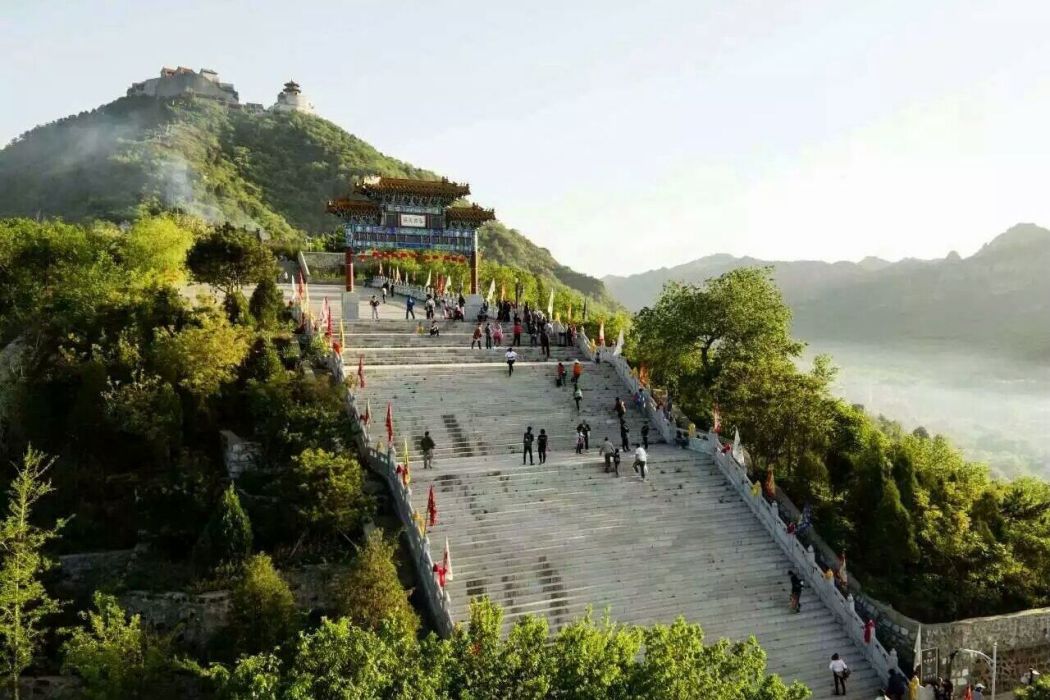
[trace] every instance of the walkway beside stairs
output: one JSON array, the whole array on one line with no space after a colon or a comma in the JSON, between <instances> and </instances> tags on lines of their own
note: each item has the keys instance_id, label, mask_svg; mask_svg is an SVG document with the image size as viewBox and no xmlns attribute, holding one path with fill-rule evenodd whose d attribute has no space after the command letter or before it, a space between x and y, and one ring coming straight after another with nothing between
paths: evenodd
<instances>
[{"instance_id":1,"label":"walkway beside stairs","mask_svg":"<svg viewBox=\"0 0 1050 700\"><path fill-rule=\"evenodd\" d=\"M440 520L430 533L438 552L448 536L455 576L448 586L455 621L467 620L470 598L485 594L504 607L508 625L527 613L545 615L554 630L592 610L623 623L669 623L680 615L703 626L707 639L756 637L768 655L768 669L789 681L799 679L812 689L815 698L832 698L831 655L838 651L852 667L848 698L874 698L880 680L828 609L807 589L800 614L789 612L788 559L708 455L657 443L650 446L650 479L645 483L631 471L631 453L624 454L620 478L605 473L597 449L606 436L619 445L618 422L612 408L616 395L628 400L627 390L611 366L584 362L582 412L575 411L570 388L555 387L554 368L559 358L570 368L576 349L552 347L552 361L544 361L537 348L517 348L524 355L509 378L501 349L469 349L472 324L441 321L441 337L418 337L398 298L384 304L380 321L347 321L343 361L352 375L363 357L367 387L356 390L358 406L371 405L373 440L382 435L387 401L392 402L397 451L408 437L416 508L425 511L427 489L434 485ZM521 437L527 425L551 435L547 464L522 464ZM436 442L435 469L423 471L418 441L427 429ZM575 427L583 418L592 426L590 451L580 456L574 453ZM632 442L640 439L642 415L632 406L626 415ZM369 318L365 300L360 317Z\"/></svg>"}]
</instances>

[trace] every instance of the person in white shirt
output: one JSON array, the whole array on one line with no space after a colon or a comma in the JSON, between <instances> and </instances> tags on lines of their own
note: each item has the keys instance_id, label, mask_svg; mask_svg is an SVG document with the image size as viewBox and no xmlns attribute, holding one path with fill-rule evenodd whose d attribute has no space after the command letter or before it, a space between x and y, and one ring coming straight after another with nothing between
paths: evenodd
<instances>
[{"instance_id":1,"label":"person in white shirt","mask_svg":"<svg viewBox=\"0 0 1050 700\"><path fill-rule=\"evenodd\" d=\"M513 347L509 347L505 355L505 358L508 365L508 376L511 376L513 373L513 367L515 362L518 358L518 354L514 351Z\"/></svg>"},{"instance_id":2,"label":"person in white shirt","mask_svg":"<svg viewBox=\"0 0 1050 700\"><path fill-rule=\"evenodd\" d=\"M847 664L840 657L838 653L832 655L829 667L833 674L835 689L834 695L846 695L846 680L849 674L849 670ZM839 690L841 687L841 694Z\"/></svg>"},{"instance_id":3,"label":"person in white shirt","mask_svg":"<svg viewBox=\"0 0 1050 700\"><path fill-rule=\"evenodd\" d=\"M634 461L633 466L636 473L639 473L644 482L647 478L647 454L645 449L639 443L635 443Z\"/></svg>"}]
</instances>

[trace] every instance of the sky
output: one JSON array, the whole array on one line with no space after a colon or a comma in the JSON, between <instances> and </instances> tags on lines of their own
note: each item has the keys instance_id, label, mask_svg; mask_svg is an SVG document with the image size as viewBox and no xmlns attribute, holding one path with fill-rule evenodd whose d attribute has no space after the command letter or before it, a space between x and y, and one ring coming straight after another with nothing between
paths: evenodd
<instances>
[{"instance_id":1,"label":"sky","mask_svg":"<svg viewBox=\"0 0 1050 700\"><path fill-rule=\"evenodd\" d=\"M1016 222L1050 223L1050 51L1046 51L1050 6L1046 1L708 1L416 2L238 2L225 0L29 2L0 0L0 79L5 86L0 118L0 144L41 123L97 106L124 94L131 82L156 76L162 66L210 67L236 86L242 101L272 103L284 80L297 80L320 114L393 156L470 184L476 201L495 208L500 219L551 251L562 262L592 275L629 274L722 252L777 260L941 257L954 250L966 256Z\"/></svg>"}]
</instances>

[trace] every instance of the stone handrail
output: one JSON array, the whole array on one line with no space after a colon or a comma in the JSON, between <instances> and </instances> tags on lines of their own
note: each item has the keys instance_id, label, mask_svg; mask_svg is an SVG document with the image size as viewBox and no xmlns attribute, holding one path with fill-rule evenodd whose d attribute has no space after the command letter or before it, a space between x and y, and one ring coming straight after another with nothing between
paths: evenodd
<instances>
[{"instance_id":1,"label":"stone handrail","mask_svg":"<svg viewBox=\"0 0 1050 700\"><path fill-rule=\"evenodd\" d=\"M308 282L310 281L310 271L305 258L301 250L297 252L297 261L302 275L304 280Z\"/></svg>"},{"instance_id":2,"label":"stone handrail","mask_svg":"<svg viewBox=\"0 0 1050 700\"><path fill-rule=\"evenodd\" d=\"M633 401L633 397L642 386L638 378L633 375L627 361L620 355L614 356L610 349L606 347L601 354L601 361L608 364L614 368L621 380L629 390L631 397L628 402ZM673 444L676 427L655 405L650 392L646 390L645 408L644 412L651 426L655 428L668 444ZM589 341L583 328L579 328L577 332L577 347L589 360L593 361L594 357Z\"/></svg>"},{"instance_id":3,"label":"stone handrail","mask_svg":"<svg viewBox=\"0 0 1050 700\"><path fill-rule=\"evenodd\" d=\"M869 644L864 641L865 622L855 609L852 595L844 597L832 579L825 578L824 572L817 563L813 548L804 546L794 534L788 533L787 526L781 519L776 503L767 501L763 496L760 488L757 496L752 492L755 485L748 477L746 468L729 452L723 452L717 434L709 433L704 439L696 438L690 440L689 449L709 453L728 481L733 484L739 494L788 557L794 570L820 598L823 603L834 615L882 679L887 680L890 669L899 668L896 650L887 651L874 636Z\"/></svg>"},{"instance_id":4,"label":"stone handrail","mask_svg":"<svg viewBox=\"0 0 1050 700\"><path fill-rule=\"evenodd\" d=\"M776 503L767 502L761 495L752 495L753 484L747 475L746 468L730 453L722 453L720 440L716 434L711 433L701 438L690 438L687 449L710 454L718 467L787 556L794 570L820 598L846 631L848 635L864 653L868 661L883 680L887 680L890 669L898 668L896 650L887 651L875 637L869 644L864 641L865 622L856 611L852 596L844 597L832 580L826 579L812 548L807 548L792 534L788 533L786 524L781 520ZM601 360L613 366L620 378L633 396L641 385L622 356L614 356L605 348ZM646 413L650 421L660 432L668 443L673 443L676 427L653 403L651 393L647 392ZM577 338L578 347L591 361L595 358L585 332L580 328Z\"/></svg>"},{"instance_id":5,"label":"stone handrail","mask_svg":"<svg viewBox=\"0 0 1050 700\"><path fill-rule=\"evenodd\" d=\"M353 424L357 429L354 438L358 452L373 471L383 476L387 482L395 509L404 525L410 551L421 581L424 597L438 633L446 637L450 635L454 626L451 611L451 601L448 592L440 586L437 575L433 569L435 562L429 537L421 533L415 521L411 488L404 484L397 470L397 462L393 451L389 445L385 452L370 446L367 427L360 420L354 394L346 383L347 373L340 354L332 352L329 357L329 365L335 379L346 387L346 410Z\"/></svg>"}]
</instances>

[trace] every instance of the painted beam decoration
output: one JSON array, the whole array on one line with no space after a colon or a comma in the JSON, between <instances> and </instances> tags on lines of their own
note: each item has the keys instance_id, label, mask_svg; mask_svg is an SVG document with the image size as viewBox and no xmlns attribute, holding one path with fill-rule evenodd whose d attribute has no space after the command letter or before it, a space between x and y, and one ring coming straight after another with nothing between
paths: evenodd
<instances>
[{"instance_id":1,"label":"painted beam decoration","mask_svg":"<svg viewBox=\"0 0 1050 700\"><path fill-rule=\"evenodd\" d=\"M447 180L424 180L375 176L363 179L355 184L350 196L328 202L327 211L343 219L347 248L354 251L399 249L406 250L430 250L465 255L477 251L477 228L484 222L495 218L492 210L473 205L454 205L458 200L470 194L469 186Z\"/></svg>"}]
</instances>

